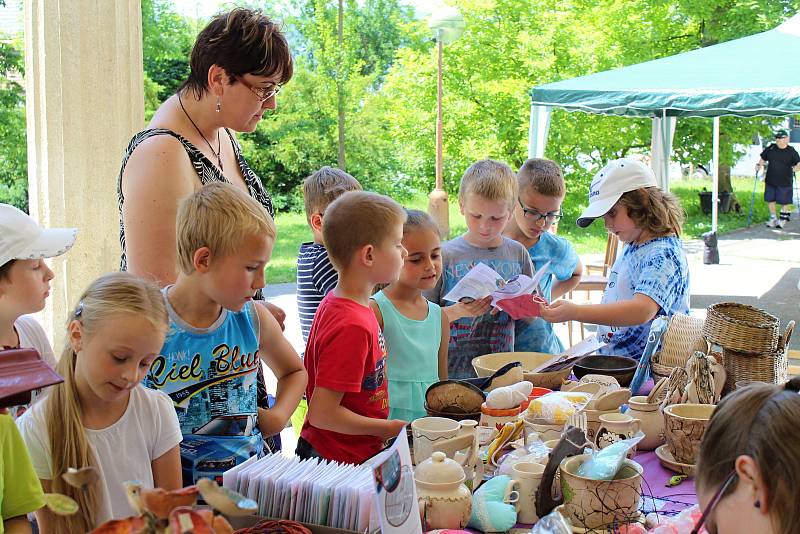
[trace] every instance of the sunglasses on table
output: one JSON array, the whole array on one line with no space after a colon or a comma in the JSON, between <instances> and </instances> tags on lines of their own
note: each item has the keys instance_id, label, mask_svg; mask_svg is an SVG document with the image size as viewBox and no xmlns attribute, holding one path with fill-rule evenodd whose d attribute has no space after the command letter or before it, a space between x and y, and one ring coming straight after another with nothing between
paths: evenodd
<instances>
[{"instance_id":1,"label":"sunglasses on table","mask_svg":"<svg viewBox=\"0 0 800 534\"><path fill-rule=\"evenodd\" d=\"M719 502L725 495L728 489L737 477L736 471L732 471L722 483L715 493L691 532L691 534L699 534L700 529L705 525L711 513L715 508ZM710 528L709 524L705 529L711 534L716 534L716 527Z\"/></svg>"},{"instance_id":2,"label":"sunglasses on table","mask_svg":"<svg viewBox=\"0 0 800 534\"><path fill-rule=\"evenodd\" d=\"M526 219L532 219L534 223L538 223L540 220L544 219L547 225L557 222L562 216L562 211L542 213L533 208L526 207L518 196L518 202Z\"/></svg>"}]
</instances>

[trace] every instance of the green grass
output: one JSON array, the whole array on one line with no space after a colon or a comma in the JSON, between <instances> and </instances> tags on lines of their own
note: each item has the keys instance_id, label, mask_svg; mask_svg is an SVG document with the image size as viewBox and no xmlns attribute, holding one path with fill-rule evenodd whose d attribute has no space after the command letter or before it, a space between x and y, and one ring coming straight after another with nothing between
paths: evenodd
<instances>
[{"instance_id":1,"label":"green grass","mask_svg":"<svg viewBox=\"0 0 800 534\"><path fill-rule=\"evenodd\" d=\"M296 278L296 260L299 246L303 241L312 241L312 235L306 222L305 213L279 213L276 217L278 237L266 274L267 283L277 283L294 282ZM574 222L586 204L586 188L569 191L563 205L564 215L557 233L571 241L578 254L603 253L606 241L606 233L602 222L596 222L586 229L579 229ZM684 180L673 182L671 189L680 199L687 216L683 238L688 239L696 238L711 228L711 216L702 214L698 193L704 188L711 189L711 180ZM734 178L732 184L741 208L741 213L719 213L718 223L720 234L746 226L748 212L753 185L753 178ZM455 195L450 196L450 220L451 236L459 236L467 230L464 219L459 210ZM763 183L759 183L754 209L753 222L760 223L768 219L767 205L763 202ZM420 194L404 204L410 208L427 210L427 195Z\"/></svg>"}]
</instances>

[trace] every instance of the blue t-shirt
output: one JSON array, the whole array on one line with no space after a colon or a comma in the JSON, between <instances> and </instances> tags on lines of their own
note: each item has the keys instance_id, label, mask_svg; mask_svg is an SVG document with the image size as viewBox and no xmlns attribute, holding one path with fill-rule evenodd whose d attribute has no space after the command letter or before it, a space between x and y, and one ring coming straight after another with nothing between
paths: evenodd
<instances>
[{"instance_id":1,"label":"blue t-shirt","mask_svg":"<svg viewBox=\"0 0 800 534\"><path fill-rule=\"evenodd\" d=\"M609 281L601 302L608 303L631 300L636 293L645 294L660 306L655 316L671 316L677 313L689 314L689 270L682 243L677 236L656 238L641 244L626 244L622 255L618 257L611 269L609 276ZM601 349L599 353L627 356L638 360L644 351L652 320L644 324L626 327L598 326L598 336L608 338L609 344Z\"/></svg>"},{"instance_id":2,"label":"blue t-shirt","mask_svg":"<svg viewBox=\"0 0 800 534\"><path fill-rule=\"evenodd\" d=\"M147 387L164 392L172 399L179 421L183 438L180 447L184 485L194 484L201 476L220 480L223 472L255 455L263 454L264 444L257 422L257 372L260 365L259 346L259 322L254 302L249 302L240 312L232 312L223 308L219 318L209 328L196 328L187 323L175 312L166 296L169 288L164 288L165 301L170 320L169 328L160 354L153 362L143 384Z\"/></svg>"},{"instance_id":3,"label":"blue t-shirt","mask_svg":"<svg viewBox=\"0 0 800 534\"><path fill-rule=\"evenodd\" d=\"M545 276L540 283L540 288L545 299L550 303L552 289L555 279L562 281L571 278L579 262L579 258L569 241L553 234L546 232L541 234L538 242L528 249L535 272L550 260ZM563 344L555 333L552 324L540 318L536 318L532 320L520 320L516 321L514 346L516 351L528 351L555 354L562 352L564 348Z\"/></svg>"},{"instance_id":4,"label":"blue t-shirt","mask_svg":"<svg viewBox=\"0 0 800 534\"><path fill-rule=\"evenodd\" d=\"M501 245L497 247L483 248L471 245L461 236L443 244L442 248L443 270L435 289L424 293L427 299L444 307L456 303L444 301L443 297L478 263L484 263L493 269L506 280L522 274L532 276L532 268L529 256L524 246L514 240L504 237ZM448 357L448 375L450 379L474 377L475 373L471 363L473 358L486 354L500 352L514 351L514 321L505 311L494 315L488 313L479 317L466 317L451 323Z\"/></svg>"},{"instance_id":5,"label":"blue t-shirt","mask_svg":"<svg viewBox=\"0 0 800 534\"><path fill-rule=\"evenodd\" d=\"M323 298L335 287L338 281L338 274L330 261L327 251L323 245L311 242L301 244L299 251L297 263L297 306L303 340L306 344L316 311Z\"/></svg>"}]
</instances>

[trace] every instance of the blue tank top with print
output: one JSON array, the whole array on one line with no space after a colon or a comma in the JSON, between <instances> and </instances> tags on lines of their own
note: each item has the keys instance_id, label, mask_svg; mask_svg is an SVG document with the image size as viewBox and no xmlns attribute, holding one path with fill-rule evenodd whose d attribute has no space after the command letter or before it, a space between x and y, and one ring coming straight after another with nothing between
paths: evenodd
<instances>
[{"instance_id":1,"label":"blue tank top with print","mask_svg":"<svg viewBox=\"0 0 800 534\"><path fill-rule=\"evenodd\" d=\"M222 473L254 455L262 455L263 441L257 425L257 371L260 364L259 351L259 328L258 317L251 301L239 313L223 309L218 319L209 328L195 328L184 321L172 308L166 295L169 288L163 289L170 320L169 329L159 356L153 362L144 382L145 386L166 393L173 401L182 431L181 455L184 483L192 484L202 477L221 480Z\"/></svg>"}]
</instances>

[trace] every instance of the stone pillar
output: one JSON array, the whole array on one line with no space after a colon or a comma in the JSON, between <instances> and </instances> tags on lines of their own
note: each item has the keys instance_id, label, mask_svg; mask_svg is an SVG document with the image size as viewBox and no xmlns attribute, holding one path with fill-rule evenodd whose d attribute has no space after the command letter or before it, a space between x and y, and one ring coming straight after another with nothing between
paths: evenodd
<instances>
[{"instance_id":1,"label":"stone pillar","mask_svg":"<svg viewBox=\"0 0 800 534\"><path fill-rule=\"evenodd\" d=\"M76 244L67 254L50 262L55 273L50 298L42 318L57 355L61 352L66 316L85 287L100 274L118 269L120 252L116 181L123 152L130 137L144 125L144 110L141 13L140 0L25 0L25 37L26 101L30 212L45 227L77 227L79 232Z\"/></svg>"}]
</instances>

